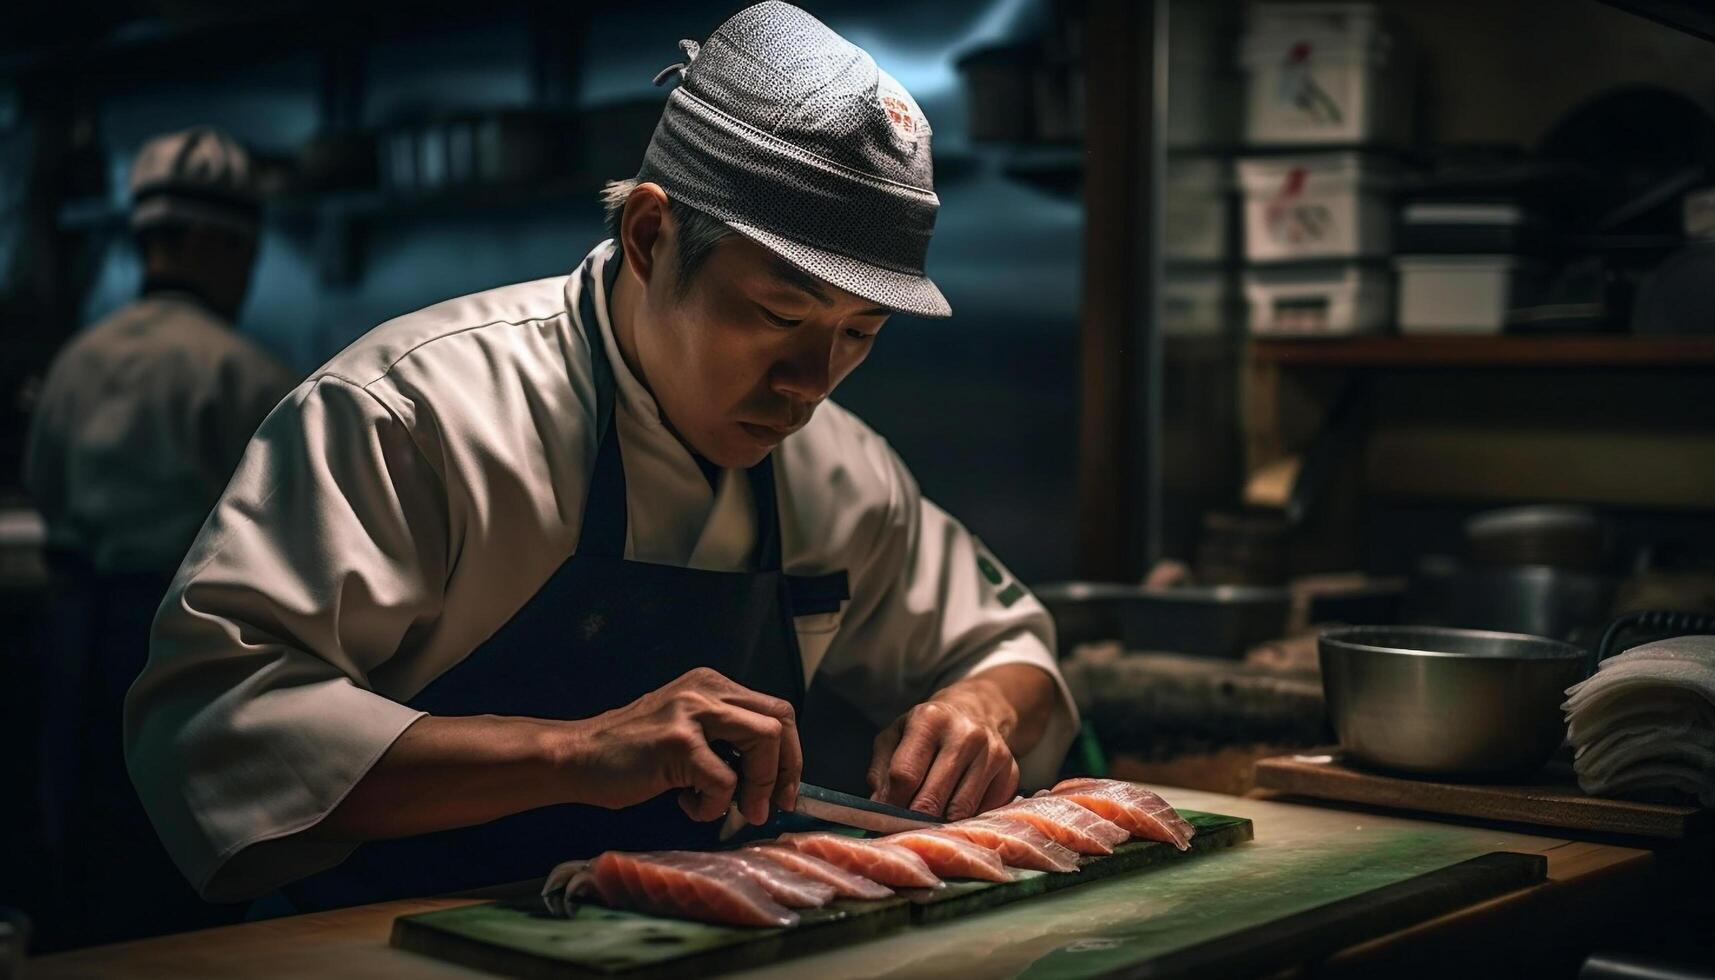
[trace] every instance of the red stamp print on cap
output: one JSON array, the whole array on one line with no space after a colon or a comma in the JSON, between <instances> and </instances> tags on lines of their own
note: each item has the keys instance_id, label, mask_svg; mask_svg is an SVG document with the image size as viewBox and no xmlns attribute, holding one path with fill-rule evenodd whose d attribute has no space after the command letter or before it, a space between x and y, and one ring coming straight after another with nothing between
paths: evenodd
<instances>
[{"instance_id":1,"label":"red stamp print on cap","mask_svg":"<svg viewBox=\"0 0 1715 980\"><path fill-rule=\"evenodd\" d=\"M916 138L919 123L915 107L904 100L892 95L882 95L879 100L881 106L887 114L891 123L900 134L910 139Z\"/></svg>"}]
</instances>

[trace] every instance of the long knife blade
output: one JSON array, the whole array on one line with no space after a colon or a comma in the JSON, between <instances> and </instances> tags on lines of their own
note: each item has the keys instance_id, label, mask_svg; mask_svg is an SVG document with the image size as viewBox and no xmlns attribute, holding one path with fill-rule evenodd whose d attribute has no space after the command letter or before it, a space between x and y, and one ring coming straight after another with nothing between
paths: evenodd
<instances>
[{"instance_id":1,"label":"long knife blade","mask_svg":"<svg viewBox=\"0 0 1715 980\"><path fill-rule=\"evenodd\" d=\"M809 784L800 784L795 812L831 822L883 833L891 833L945 824L945 819L933 815L880 803L871 800Z\"/></svg>"},{"instance_id":2,"label":"long knife blade","mask_svg":"<svg viewBox=\"0 0 1715 980\"><path fill-rule=\"evenodd\" d=\"M792 812L798 816L885 834L939 825L945 822L942 818L917 811L900 808L811 784L800 783L797 802ZM720 840L726 841L748 828L743 816L735 806L729 811L720 833ZM783 819L779 813L760 828L749 828L754 832L763 832L770 836L780 831L805 829L802 822L794 826L790 818Z\"/></svg>"}]
</instances>

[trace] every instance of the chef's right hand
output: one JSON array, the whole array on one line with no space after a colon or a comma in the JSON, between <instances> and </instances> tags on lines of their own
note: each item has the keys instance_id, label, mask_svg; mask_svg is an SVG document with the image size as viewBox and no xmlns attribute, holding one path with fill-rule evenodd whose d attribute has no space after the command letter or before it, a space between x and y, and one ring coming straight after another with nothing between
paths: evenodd
<instances>
[{"instance_id":1,"label":"chef's right hand","mask_svg":"<svg viewBox=\"0 0 1715 980\"><path fill-rule=\"evenodd\" d=\"M617 809L639 804L673 788L681 790L679 804L694 820L709 821L722 817L735 800L748 822L761 825L769 816L770 805L789 810L795 805L803 759L792 704L745 688L710 668L696 668L628 705L570 725L577 735L566 762L576 801ZM737 772L709 745L717 740L732 744L742 756Z\"/></svg>"}]
</instances>

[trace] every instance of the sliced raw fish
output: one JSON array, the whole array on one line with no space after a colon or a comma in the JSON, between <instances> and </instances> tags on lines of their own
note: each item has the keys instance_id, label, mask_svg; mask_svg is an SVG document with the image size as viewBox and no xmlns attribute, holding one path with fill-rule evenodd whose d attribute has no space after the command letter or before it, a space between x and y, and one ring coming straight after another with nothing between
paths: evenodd
<instances>
[{"instance_id":1,"label":"sliced raw fish","mask_svg":"<svg viewBox=\"0 0 1715 980\"><path fill-rule=\"evenodd\" d=\"M909 849L877 840L862 839L829 832L786 833L777 839L780 843L819 858L878 883L895 887L935 887L942 884L922 858Z\"/></svg>"},{"instance_id":2,"label":"sliced raw fish","mask_svg":"<svg viewBox=\"0 0 1715 980\"><path fill-rule=\"evenodd\" d=\"M1180 850L1187 850L1196 830L1177 813L1175 809L1157 794L1137 784L1118 780L1087 778L1076 778L1063 781L1047 792L1047 796L1069 799L1114 822L1136 837L1170 843Z\"/></svg>"},{"instance_id":3,"label":"sliced raw fish","mask_svg":"<svg viewBox=\"0 0 1715 980\"><path fill-rule=\"evenodd\" d=\"M895 893L888 887L805 852L783 845L765 843L752 845L746 849L778 864L789 870L831 885L839 897L874 900L892 897Z\"/></svg>"},{"instance_id":4,"label":"sliced raw fish","mask_svg":"<svg viewBox=\"0 0 1715 980\"><path fill-rule=\"evenodd\" d=\"M1035 826L1022 821L995 818L985 815L951 823L934 829L934 833L957 836L997 852L1005 864L1012 867L1054 872L1074 872L1079 870L1076 852L1052 839Z\"/></svg>"},{"instance_id":5,"label":"sliced raw fish","mask_svg":"<svg viewBox=\"0 0 1715 980\"><path fill-rule=\"evenodd\" d=\"M706 922L746 926L781 927L796 925L799 916L775 901L751 874L723 855L700 852L678 851L632 853L609 851L591 860L567 862L553 869L544 892L562 890L566 899L593 895L610 907Z\"/></svg>"},{"instance_id":6,"label":"sliced raw fish","mask_svg":"<svg viewBox=\"0 0 1715 980\"><path fill-rule=\"evenodd\" d=\"M997 851L960 837L941 833L936 830L919 830L890 834L878 840L906 848L920 856L934 873L942 877L972 878L1000 882L1012 881Z\"/></svg>"},{"instance_id":7,"label":"sliced raw fish","mask_svg":"<svg viewBox=\"0 0 1715 980\"><path fill-rule=\"evenodd\" d=\"M725 851L715 853L710 856L729 859L742 871L748 874L764 888L774 900L789 908L819 908L832 900L837 892L833 885L789 869L760 855L747 851Z\"/></svg>"},{"instance_id":8,"label":"sliced raw fish","mask_svg":"<svg viewBox=\"0 0 1715 980\"><path fill-rule=\"evenodd\" d=\"M1024 822L1034 826L1054 841L1080 854L1106 855L1112 853L1113 847L1128 840L1129 832L1073 801L1054 797L1034 797L1015 802L988 812L984 816Z\"/></svg>"}]
</instances>

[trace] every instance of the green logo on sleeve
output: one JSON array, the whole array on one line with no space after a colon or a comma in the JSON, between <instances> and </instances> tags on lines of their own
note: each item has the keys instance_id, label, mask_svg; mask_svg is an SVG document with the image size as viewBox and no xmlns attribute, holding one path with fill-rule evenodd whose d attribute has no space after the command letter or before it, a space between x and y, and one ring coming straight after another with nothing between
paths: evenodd
<instances>
[{"instance_id":1,"label":"green logo on sleeve","mask_svg":"<svg viewBox=\"0 0 1715 980\"><path fill-rule=\"evenodd\" d=\"M1003 607L1009 608L1027 594L1021 584L1015 581L1007 582L1007 575L995 561L983 551L979 542L976 560L977 567L984 580L999 590L995 598Z\"/></svg>"}]
</instances>

